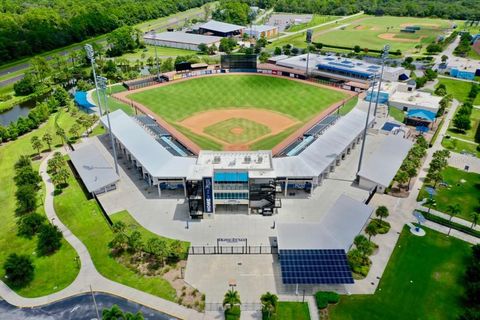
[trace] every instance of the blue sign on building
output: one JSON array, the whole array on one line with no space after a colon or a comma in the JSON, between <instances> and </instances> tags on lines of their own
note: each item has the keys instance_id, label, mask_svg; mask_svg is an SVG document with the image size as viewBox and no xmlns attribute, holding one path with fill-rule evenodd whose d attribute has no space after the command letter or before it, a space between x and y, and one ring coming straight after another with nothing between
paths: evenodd
<instances>
[{"instance_id":1,"label":"blue sign on building","mask_svg":"<svg viewBox=\"0 0 480 320\"><path fill-rule=\"evenodd\" d=\"M213 213L213 193L212 178L210 177L206 177L204 178L203 179L203 185L204 205L204 213Z\"/></svg>"}]
</instances>

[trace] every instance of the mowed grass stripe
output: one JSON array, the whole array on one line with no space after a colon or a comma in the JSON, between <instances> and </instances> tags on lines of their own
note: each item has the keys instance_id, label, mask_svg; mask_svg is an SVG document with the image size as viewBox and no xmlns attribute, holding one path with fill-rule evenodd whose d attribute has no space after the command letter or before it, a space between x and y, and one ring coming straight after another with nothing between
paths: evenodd
<instances>
[{"instance_id":1,"label":"mowed grass stripe","mask_svg":"<svg viewBox=\"0 0 480 320\"><path fill-rule=\"evenodd\" d=\"M128 97L143 104L169 122L179 122L196 113L213 109L242 108L258 108L279 112L300 121L305 122L337 101L347 98L346 94L338 91L314 86L286 79L256 75L226 75L220 76L197 78L129 95Z\"/></svg>"},{"instance_id":2,"label":"mowed grass stripe","mask_svg":"<svg viewBox=\"0 0 480 320\"><path fill-rule=\"evenodd\" d=\"M226 142L232 144L246 143L271 132L271 130L266 126L247 119L237 118L234 118L219 122L206 128L205 128L204 132L216 138ZM240 133L234 133L233 130L238 129L244 131Z\"/></svg>"}]
</instances>

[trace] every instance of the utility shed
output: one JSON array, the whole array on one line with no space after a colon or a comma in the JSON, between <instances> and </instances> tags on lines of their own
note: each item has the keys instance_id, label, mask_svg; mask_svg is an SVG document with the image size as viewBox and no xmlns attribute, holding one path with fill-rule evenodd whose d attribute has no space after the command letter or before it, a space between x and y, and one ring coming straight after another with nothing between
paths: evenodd
<instances>
[{"instance_id":1,"label":"utility shed","mask_svg":"<svg viewBox=\"0 0 480 320\"><path fill-rule=\"evenodd\" d=\"M69 154L71 161L89 193L94 194L99 194L113 190L115 190L118 182L120 178L116 173L114 168L101 154L100 150L92 144L88 143L80 146L74 151Z\"/></svg>"},{"instance_id":2,"label":"utility shed","mask_svg":"<svg viewBox=\"0 0 480 320\"><path fill-rule=\"evenodd\" d=\"M376 187L378 192L384 192L385 190L391 183L413 144L412 141L404 138L399 133L398 135L390 134L384 140L377 150L372 153L366 160L358 173L359 179L359 187L370 190Z\"/></svg>"}]
</instances>

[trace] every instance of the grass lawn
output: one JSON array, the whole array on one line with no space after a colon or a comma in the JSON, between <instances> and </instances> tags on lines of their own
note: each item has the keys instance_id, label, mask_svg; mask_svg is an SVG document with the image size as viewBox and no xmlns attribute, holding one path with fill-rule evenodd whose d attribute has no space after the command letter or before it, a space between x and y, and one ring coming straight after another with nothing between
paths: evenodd
<instances>
[{"instance_id":1,"label":"grass lawn","mask_svg":"<svg viewBox=\"0 0 480 320\"><path fill-rule=\"evenodd\" d=\"M327 16L314 14L312 18L309 22L293 25L287 30L285 31L292 32L293 32L313 27L339 18L338 16Z\"/></svg>"},{"instance_id":2,"label":"grass lawn","mask_svg":"<svg viewBox=\"0 0 480 320\"><path fill-rule=\"evenodd\" d=\"M471 82L462 81L448 78L439 77L437 86L442 83L446 86L448 94L452 94L455 99L461 102L465 102L471 89ZM478 95L474 101L474 105L480 105L480 95Z\"/></svg>"},{"instance_id":3,"label":"grass lawn","mask_svg":"<svg viewBox=\"0 0 480 320\"><path fill-rule=\"evenodd\" d=\"M113 233L104 218L95 200L88 200L81 188L77 180L72 177L69 180L69 187L64 189L63 193L55 197L55 209L59 217L62 221L86 246L91 256L97 270L104 276L112 280L123 284L158 296L168 300L173 301L176 296L175 291L167 281L158 277L143 277L116 261L110 254L108 244L113 238ZM142 233L144 241L152 237L160 237L145 229L134 220L125 210L111 215L113 221L122 221L132 229L136 229ZM188 248L189 243L183 243L185 250Z\"/></svg>"},{"instance_id":4,"label":"grass lawn","mask_svg":"<svg viewBox=\"0 0 480 320\"><path fill-rule=\"evenodd\" d=\"M359 21L353 22L344 28L331 31L314 38L314 42L319 42L330 45L351 46L359 45L361 48L380 49L388 42L391 46L391 51L401 50L404 53L409 52L414 54L414 47L419 44L425 45L435 40L437 36L443 34L445 29L449 27L450 23L446 20L423 18L401 17L384 16L378 17L369 16ZM421 26L421 30L417 31L414 35L410 34L409 35L401 34L400 31L405 24L410 25L417 25ZM383 34L390 34L394 37L391 39L383 39L378 36ZM411 42L400 41L409 38ZM426 25L431 24L435 26Z\"/></svg>"},{"instance_id":5,"label":"grass lawn","mask_svg":"<svg viewBox=\"0 0 480 320\"><path fill-rule=\"evenodd\" d=\"M126 114L130 115L134 115L134 110L131 106L120 101L110 96L112 94L124 91L128 90L127 89L121 85L114 85L107 88L107 101L109 109L112 112L119 109L123 110ZM92 97L95 103L98 104L98 100L96 90L92 92ZM101 91L100 94L100 98L102 101L102 109L103 107L103 97Z\"/></svg>"},{"instance_id":6,"label":"grass lawn","mask_svg":"<svg viewBox=\"0 0 480 320\"><path fill-rule=\"evenodd\" d=\"M443 181L447 183L449 187L437 187L437 194L433 197L436 201L435 209L448 214L447 206L458 204L460 207L460 213L457 217L467 220L471 220L471 213L480 210L480 197L478 196L480 193L480 174L471 172L467 172L451 167L447 167L442 173ZM418 199L420 200L429 196L425 189L425 187L429 185L425 184L419 194ZM463 179L464 183L459 182Z\"/></svg>"},{"instance_id":7,"label":"grass lawn","mask_svg":"<svg viewBox=\"0 0 480 320\"><path fill-rule=\"evenodd\" d=\"M287 79L255 75L223 75L188 80L129 95L128 97L143 104L172 124L179 127L179 122L197 113L214 109L249 108L265 109L281 113L293 119L304 123L337 101L347 98L346 94L326 88L322 88Z\"/></svg>"},{"instance_id":8,"label":"grass lawn","mask_svg":"<svg viewBox=\"0 0 480 320\"><path fill-rule=\"evenodd\" d=\"M293 319L298 320L310 320L310 316L307 302L283 302L279 301L277 307L277 320L289 320Z\"/></svg>"},{"instance_id":9,"label":"grass lawn","mask_svg":"<svg viewBox=\"0 0 480 320\"><path fill-rule=\"evenodd\" d=\"M462 280L466 261L471 255L470 244L426 228L427 235L423 237L418 237L410 233L407 227L404 227L384 274L374 295L360 295L342 296L339 303L330 307L329 312L331 320L383 320L387 319L394 320L406 319L439 320L456 319L463 309L461 301L463 292Z\"/></svg>"},{"instance_id":10,"label":"grass lawn","mask_svg":"<svg viewBox=\"0 0 480 320\"><path fill-rule=\"evenodd\" d=\"M136 59L146 61L150 57L155 58L155 46L146 45L146 49L139 49L132 53L128 53L121 56L122 59L127 59L133 61L138 60ZM187 55L197 55L200 53L197 51L189 50L174 48L157 46L157 55L160 57L173 57ZM142 56L144 57L142 60Z\"/></svg>"},{"instance_id":11,"label":"grass lawn","mask_svg":"<svg viewBox=\"0 0 480 320\"><path fill-rule=\"evenodd\" d=\"M389 107L389 115L391 116L396 120L403 123L403 122L405 118L405 112L397 108L393 107Z\"/></svg>"},{"instance_id":12,"label":"grass lawn","mask_svg":"<svg viewBox=\"0 0 480 320\"><path fill-rule=\"evenodd\" d=\"M246 119L238 118L232 118L227 120L219 122L206 128L205 129L205 133L212 135L214 137L224 141L231 144L246 143L271 132L267 126Z\"/></svg>"},{"instance_id":13,"label":"grass lawn","mask_svg":"<svg viewBox=\"0 0 480 320\"><path fill-rule=\"evenodd\" d=\"M340 115L342 115L342 116L347 114L357 105L358 101L358 96L356 96L350 100L342 107L341 107L340 111Z\"/></svg>"},{"instance_id":14,"label":"grass lawn","mask_svg":"<svg viewBox=\"0 0 480 320\"><path fill-rule=\"evenodd\" d=\"M448 131L448 135L475 142L475 135L477 128L480 123L480 109L474 108L473 107L472 112L472 113L470 117L471 121L471 129L466 131L465 132L465 133L460 132L453 127L453 121L451 122L449 127L447 131Z\"/></svg>"},{"instance_id":15,"label":"grass lawn","mask_svg":"<svg viewBox=\"0 0 480 320\"><path fill-rule=\"evenodd\" d=\"M27 297L38 297L56 292L68 286L75 278L78 273L78 267L75 260L76 254L73 248L64 240L59 251L49 257L37 257L35 253L37 243L36 238L28 239L17 236L17 231L15 214L16 202L14 194L16 189L13 179L15 173L13 168L14 164L21 155L25 154L29 155L34 153L30 143L31 137L35 135L40 137L48 131L54 139L53 145L60 144L60 140L55 134L54 119L56 115L52 115L47 122L38 129L0 147L0 201L2 208L0 215L0 263L2 267L7 256L12 253L25 254L30 256L33 260L35 268L35 276L33 281L26 287L15 291L21 295ZM59 125L67 132L75 121L68 113L62 113L58 120ZM43 201L39 201L38 213L44 214ZM0 270L0 279L4 276L3 266ZM40 162L36 161L32 164L37 168Z\"/></svg>"},{"instance_id":16,"label":"grass lawn","mask_svg":"<svg viewBox=\"0 0 480 320\"><path fill-rule=\"evenodd\" d=\"M472 142L472 143L467 142L452 138L451 139L443 138L442 142L442 146L449 150L453 152L459 153L466 152L476 155L478 157L480 157L480 152L476 149L478 144Z\"/></svg>"}]
</instances>

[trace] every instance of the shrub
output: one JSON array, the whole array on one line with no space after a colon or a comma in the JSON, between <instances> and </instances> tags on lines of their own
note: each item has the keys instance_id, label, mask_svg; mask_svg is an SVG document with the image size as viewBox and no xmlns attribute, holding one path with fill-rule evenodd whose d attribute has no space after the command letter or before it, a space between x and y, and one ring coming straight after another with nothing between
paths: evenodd
<instances>
[{"instance_id":1,"label":"shrub","mask_svg":"<svg viewBox=\"0 0 480 320\"><path fill-rule=\"evenodd\" d=\"M370 223L376 230L378 234L387 234L390 229L390 224L386 221L378 219L372 219Z\"/></svg>"},{"instance_id":2,"label":"shrub","mask_svg":"<svg viewBox=\"0 0 480 320\"><path fill-rule=\"evenodd\" d=\"M18 255L14 253L8 256L4 264L5 275L8 279L8 283L9 283L16 287L24 287L33 280L34 274L34 267L32 262L30 258L26 255Z\"/></svg>"},{"instance_id":3,"label":"shrub","mask_svg":"<svg viewBox=\"0 0 480 320\"><path fill-rule=\"evenodd\" d=\"M240 319L241 311L239 306L233 306L232 308L226 309L224 314L225 316L225 320L238 320Z\"/></svg>"},{"instance_id":4,"label":"shrub","mask_svg":"<svg viewBox=\"0 0 480 320\"><path fill-rule=\"evenodd\" d=\"M339 299L339 295L338 294L334 292L324 291L319 291L315 293L315 299L317 306L318 309L322 309L326 308L329 304L334 304L338 303Z\"/></svg>"}]
</instances>

